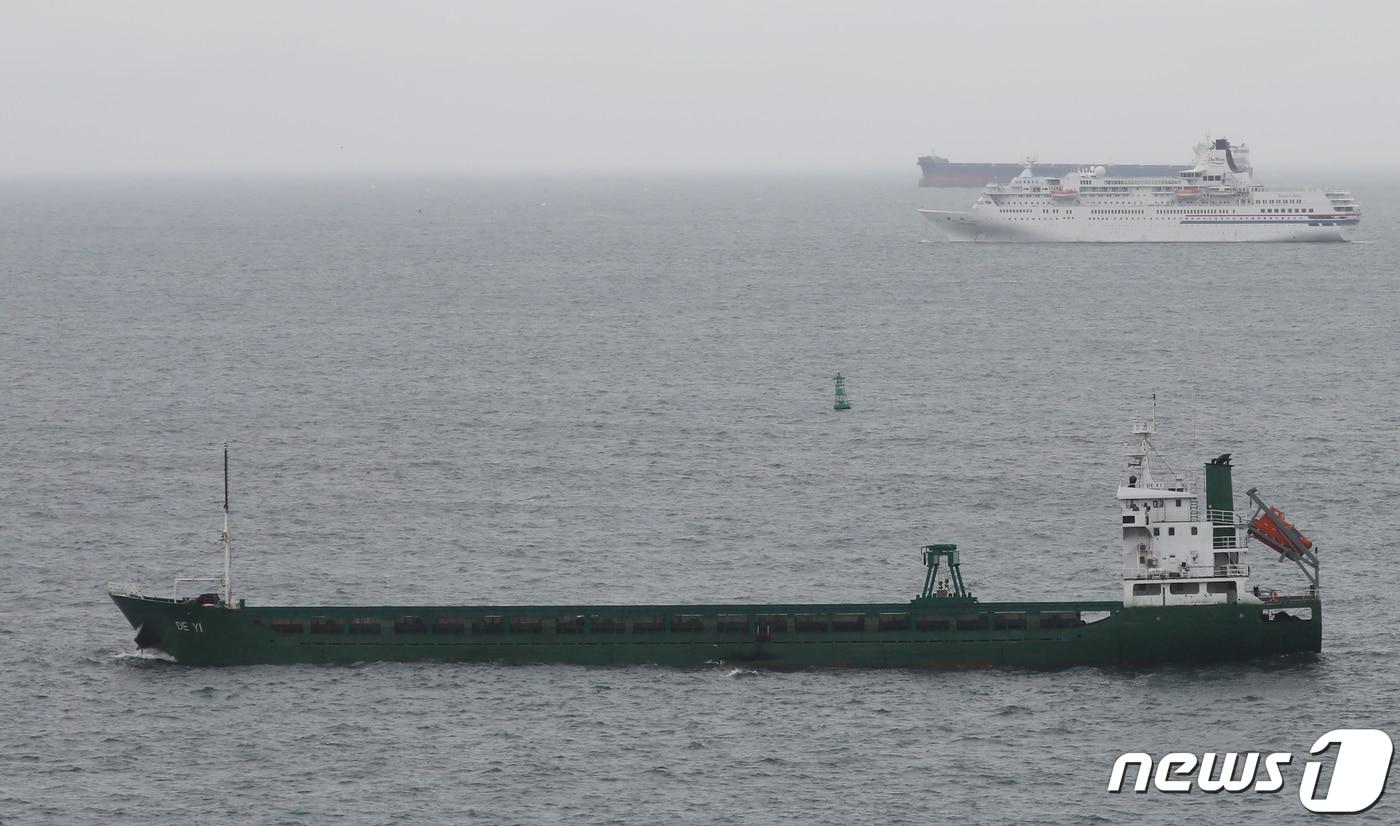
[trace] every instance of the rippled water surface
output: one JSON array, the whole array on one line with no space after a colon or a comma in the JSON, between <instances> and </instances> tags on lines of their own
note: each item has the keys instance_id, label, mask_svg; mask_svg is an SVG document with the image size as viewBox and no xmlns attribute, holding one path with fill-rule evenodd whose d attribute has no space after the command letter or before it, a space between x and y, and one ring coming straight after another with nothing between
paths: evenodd
<instances>
[{"instance_id":1,"label":"rippled water surface","mask_svg":"<svg viewBox=\"0 0 1400 826\"><path fill-rule=\"evenodd\" d=\"M1361 243L1342 245L954 245L931 239L914 208L965 205L968 191L921 192L892 179L230 182L9 182L0 193L0 551L0 821L19 823L877 823L1294 822L1305 814L1296 797L1306 751L1318 734L1343 725L1400 731L1396 544L1384 526L1400 507L1398 181L1349 180L1366 212ZM921 586L920 544L959 542L970 587L984 598L1113 598L1119 594L1115 485L1128 418L1146 413L1156 392L1166 457L1188 472L1222 451L1235 454L1237 491L1256 485L1321 544L1326 652L1319 658L1210 668L1036 672L751 672L720 663L698 670L421 664L191 669L140 656L102 583L128 577L164 590L174 577L217 573L221 442L232 443L238 589L250 603L362 603L896 600ZM1115 757L1137 751L1293 751L1282 794L1108 795L1104 790ZM1299 575L1258 555L1258 579L1296 587ZM832 412L830 377L847 375L855 409ZM1400 793L1356 821L1395 822Z\"/></svg>"}]
</instances>

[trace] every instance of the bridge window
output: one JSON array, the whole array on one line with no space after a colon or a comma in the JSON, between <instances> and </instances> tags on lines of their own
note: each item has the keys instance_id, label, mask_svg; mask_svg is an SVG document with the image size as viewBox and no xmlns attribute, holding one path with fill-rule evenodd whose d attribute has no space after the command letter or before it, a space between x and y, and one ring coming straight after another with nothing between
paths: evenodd
<instances>
[{"instance_id":1,"label":"bridge window","mask_svg":"<svg viewBox=\"0 0 1400 826\"><path fill-rule=\"evenodd\" d=\"M1170 583L1170 593L1174 595L1192 595L1199 594L1200 590L1199 583L1193 582L1189 583Z\"/></svg>"},{"instance_id":2,"label":"bridge window","mask_svg":"<svg viewBox=\"0 0 1400 826\"><path fill-rule=\"evenodd\" d=\"M1207 593L1220 594L1234 594L1237 589L1236 582L1232 581L1214 581L1207 583Z\"/></svg>"},{"instance_id":3,"label":"bridge window","mask_svg":"<svg viewBox=\"0 0 1400 826\"><path fill-rule=\"evenodd\" d=\"M1133 592L1134 596L1157 596L1161 594L1161 584L1154 584L1136 583L1133 587Z\"/></svg>"}]
</instances>

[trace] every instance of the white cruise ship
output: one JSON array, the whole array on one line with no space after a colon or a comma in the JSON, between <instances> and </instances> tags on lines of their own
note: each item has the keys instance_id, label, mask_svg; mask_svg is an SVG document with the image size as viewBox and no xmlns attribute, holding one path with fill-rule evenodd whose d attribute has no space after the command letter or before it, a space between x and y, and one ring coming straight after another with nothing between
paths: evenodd
<instances>
[{"instance_id":1,"label":"white cruise ship","mask_svg":"<svg viewBox=\"0 0 1400 826\"><path fill-rule=\"evenodd\" d=\"M1245 145L1232 146L1227 139L1208 140L1197 146L1195 164L1174 177L1114 177L1102 165L1059 177L1035 176L1031 163L1007 185L988 184L970 212L919 211L953 240L1059 242L1346 241L1360 220L1360 208L1347 191L1275 190L1254 183Z\"/></svg>"}]
</instances>

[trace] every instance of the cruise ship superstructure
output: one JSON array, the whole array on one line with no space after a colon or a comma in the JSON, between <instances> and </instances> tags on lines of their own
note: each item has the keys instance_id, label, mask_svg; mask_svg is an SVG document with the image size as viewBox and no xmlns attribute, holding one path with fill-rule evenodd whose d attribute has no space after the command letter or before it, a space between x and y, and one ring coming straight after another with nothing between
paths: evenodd
<instances>
[{"instance_id":1,"label":"cruise ship superstructure","mask_svg":"<svg viewBox=\"0 0 1400 826\"><path fill-rule=\"evenodd\" d=\"M1063 242L1345 241L1360 222L1361 209L1349 192L1333 190L1280 190L1254 183L1247 148L1222 138L1197 145L1195 164L1172 177L1127 177L1110 175L1102 165L1057 177L1036 175L1030 162L1011 183L987 185L969 213L920 209L923 216L954 240Z\"/></svg>"}]
</instances>

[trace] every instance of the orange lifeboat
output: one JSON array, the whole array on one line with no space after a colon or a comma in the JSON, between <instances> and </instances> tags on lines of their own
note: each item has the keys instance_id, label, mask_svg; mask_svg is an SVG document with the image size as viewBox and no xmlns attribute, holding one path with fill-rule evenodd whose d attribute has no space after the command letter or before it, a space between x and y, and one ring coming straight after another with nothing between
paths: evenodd
<instances>
[{"instance_id":1,"label":"orange lifeboat","mask_svg":"<svg viewBox=\"0 0 1400 826\"><path fill-rule=\"evenodd\" d=\"M1192 198L1201 197L1202 191L1199 187L1189 186L1184 186L1182 187L1178 187L1175 191L1176 195L1183 198Z\"/></svg>"},{"instance_id":2,"label":"orange lifeboat","mask_svg":"<svg viewBox=\"0 0 1400 826\"><path fill-rule=\"evenodd\" d=\"M1248 529L1251 536L1288 558L1293 559L1301 556L1312 548L1313 544L1310 539L1297 530L1287 519L1282 511L1275 507L1270 507L1258 514L1251 522Z\"/></svg>"},{"instance_id":3,"label":"orange lifeboat","mask_svg":"<svg viewBox=\"0 0 1400 826\"><path fill-rule=\"evenodd\" d=\"M1050 190L1050 195L1054 198L1075 198L1078 194L1078 190L1066 188L1057 187Z\"/></svg>"}]
</instances>

